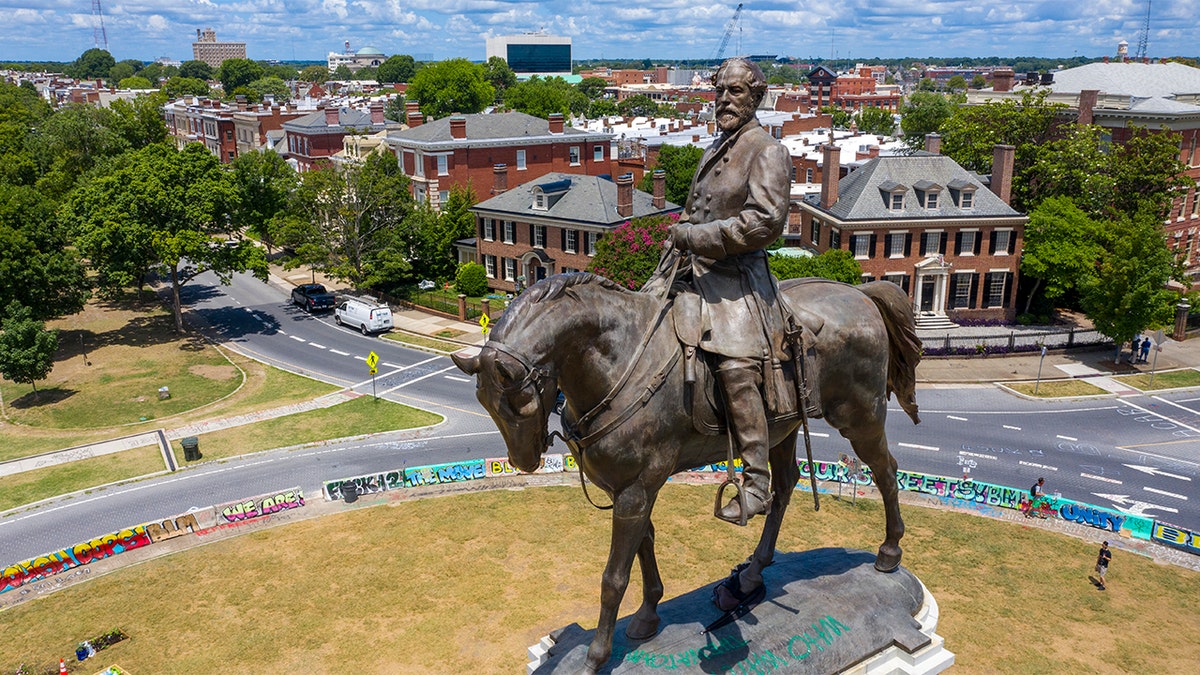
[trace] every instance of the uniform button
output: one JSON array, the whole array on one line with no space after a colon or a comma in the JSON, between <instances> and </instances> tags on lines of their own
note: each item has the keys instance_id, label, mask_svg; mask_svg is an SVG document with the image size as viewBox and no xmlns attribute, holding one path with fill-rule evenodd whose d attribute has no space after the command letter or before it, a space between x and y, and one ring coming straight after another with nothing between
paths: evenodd
<instances>
[{"instance_id":1,"label":"uniform button","mask_svg":"<svg viewBox=\"0 0 1200 675\"><path fill-rule=\"evenodd\" d=\"M722 169L721 168L717 168L714 170L714 174L716 175L720 175L722 171Z\"/></svg>"},{"instance_id":2,"label":"uniform button","mask_svg":"<svg viewBox=\"0 0 1200 675\"><path fill-rule=\"evenodd\" d=\"M705 196L706 201L712 199L712 194L710 193Z\"/></svg>"},{"instance_id":3,"label":"uniform button","mask_svg":"<svg viewBox=\"0 0 1200 675\"><path fill-rule=\"evenodd\" d=\"M730 157L726 156L721 160L725 163L726 163L730 161Z\"/></svg>"},{"instance_id":4,"label":"uniform button","mask_svg":"<svg viewBox=\"0 0 1200 675\"><path fill-rule=\"evenodd\" d=\"M698 198L702 195L701 194L698 190L697 192L695 192L693 196L696 198Z\"/></svg>"}]
</instances>

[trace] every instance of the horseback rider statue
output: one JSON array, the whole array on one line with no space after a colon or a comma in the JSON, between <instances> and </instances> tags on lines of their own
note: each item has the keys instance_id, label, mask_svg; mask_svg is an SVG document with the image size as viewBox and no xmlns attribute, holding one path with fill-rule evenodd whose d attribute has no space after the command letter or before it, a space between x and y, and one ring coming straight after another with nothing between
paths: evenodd
<instances>
[{"instance_id":1,"label":"horseback rider statue","mask_svg":"<svg viewBox=\"0 0 1200 675\"><path fill-rule=\"evenodd\" d=\"M711 356L725 405L727 423L743 461L742 490L746 513L736 496L715 514L721 519L740 524L753 515L767 513L771 501L767 412L784 413L795 411L795 387L779 377L780 364L791 358L784 337L785 309L768 266L766 248L781 236L789 213L790 153L759 124L755 112L766 91L765 77L757 65L743 58L727 59L715 72L715 119L721 134L702 156L681 218L673 227L657 271L642 289L647 292L679 291L678 280L691 278L684 291L698 294L701 310L699 348Z\"/></svg>"}]
</instances>

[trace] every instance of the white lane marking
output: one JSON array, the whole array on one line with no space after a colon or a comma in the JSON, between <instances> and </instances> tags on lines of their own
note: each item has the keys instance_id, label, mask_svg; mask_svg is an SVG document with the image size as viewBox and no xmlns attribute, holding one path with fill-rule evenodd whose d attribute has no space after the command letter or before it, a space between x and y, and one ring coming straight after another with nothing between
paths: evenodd
<instances>
[{"instance_id":1,"label":"white lane marking","mask_svg":"<svg viewBox=\"0 0 1200 675\"><path fill-rule=\"evenodd\" d=\"M1192 478L1175 474L1162 471L1155 467L1130 464L1123 464L1127 467L1152 476L1159 475L1190 482Z\"/></svg>"},{"instance_id":2,"label":"white lane marking","mask_svg":"<svg viewBox=\"0 0 1200 675\"><path fill-rule=\"evenodd\" d=\"M1091 493L1094 495L1112 501L1117 504L1121 505L1120 510L1124 512L1139 516L1147 516L1145 511L1149 509L1155 509L1173 513L1179 513L1178 509L1162 506L1155 504L1131 499L1129 495L1098 493ZM1149 517L1153 517L1152 513Z\"/></svg>"},{"instance_id":3,"label":"white lane marking","mask_svg":"<svg viewBox=\"0 0 1200 675\"><path fill-rule=\"evenodd\" d=\"M1079 438L1062 435L1056 435L1057 438L1064 440L1075 442L1079 440Z\"/></svg>"},{"instance_id":4,"label":"white lane marking","mask_svg":"<svg viewBox=\"0 0 1200 675\"><path fill-rule=\"evenodd\" d=\"M346 353L346 352L334 349L330 349L331 353L343 356L348 356L351 354Z\"/></svg>"},{"instance_id":5,"label":"white lane marking","mask_svg":"<svg viewBox=\"0 0 1200 675\"><path fill-rule=\"evenodd\" d=\"M1200 434L1200 428L1193 427L1176 420L1124 400L1121 402L1130 407L1155 416L1167 421L1178 425L1184 428L1197 433Z\"/></svg>"},{"instance_id":6,"label":"white lane marking","mask_svg":"<svg viewBox=\"0 0 1200 675\"><path fill-rule=\"evenodd\" d=\"M921 411L931 415L936 414L990 415L1043 415L1048 414L1059 415L1065 413L1092 412L1117 409L1121 406L1111 405L1086 408L1055 410L937 410Z\"/></svg>"},{"instance_id":7,"label":"white lane marking","mask_svg":"<svg viewBox=\"0 0 1200 675\"><path fill-rule=\"evenodd\" d=\"M317 343L311 343L310 341L309 345L316 348L321 349L326 349L326 347Z\"/></svg>"},{"instance_id":8,"label":"white lane marking","mask_svg":"<svg viewBox=\"0 0 1200 675\"><path fill-rule=\"evenodd\" d=\"M366 357L360 356L354 356L355 359L366 362L365 361L366 359Z\"/></svg>"},{"instance_id":9,"label":"white lane marking","mask_svg":"<svg viewBox=\"0 0 1200 675\"><path fill-rule=\"evenodd\" d=\"M1124 483L1122 481L1108 478L1086 473L1081 473L1079 476L1095 480L1119 485Z\"/></svg>"},{"instance_id":10,"label":"white lane marking","mask_svg":"<svg viewBox=\"0 0 1200 675\"><path fill-rule=\"evenodd\" d=\"M303 343L307 341L306 340L297 336L291 335L290 334L289 338Z\"/></svg>"},{"instance_id":11,"label":"white lane marking","mask_svg":"<svg viewBox=\"0 0 1200 675\"><path fill-rule=\"evenodd\" d=\"M444 378L449 380L461 382L470 382L473 381L469 378L451 375L445 375Z\"/></svg>"},{"instance_id":12,"label":"white lane marking","mask_svg":"<svg viewBox=\"0 0 1200 675\"><path fill-rule=\"evenodd\" d=\"M388 362L383 362L382 365L384 365L388 367L396 368L400 368L402 369L406 367L404 366L399 364L395 364Z\"/></svg>"},{"instance_id":13,"label":"white lane marking","mask_svg":"<svg viewBox=\"0 0 1200 675\"><path fill-rule=\"evenodd\" d=\"M439 371L432 372L425 375L403 383L383 391L378 395L383 396L426 379L449 372L457 370L457 366L452 365Z\"/></svg>"},{"instance_id":14,"label":"white lane marking","mask_svg":"<svg viewBox=\"0 0 1200 675\"><path fill-rule=\"evenodd\" d=\"M991 460L995 460L999 459L996 456L965 451L959 451L959 455Z\"/></svg>"},{"instance_id":15,"label":"white lane marking","mask_svg":"<svg viewBox=\"0 0 1200 675\"><path fill-rule=\"evenodd\" d=\"M1015 430L1019 431L1022 430L1021 427L1014 426L1008 425L1001 425L1006 429Z\"/></svg>"},{"instance_id":16,"label":"white lane marking","mask_svg":"<svg viewBox=\"0 0 1200 675\"><path fill-rule=\"evenodd\" d=\"M1189 498L1186 496L1150 487L1144 487L1143 490L1153 493L1171 497L1186 501Z\"/></svg>"},{"instance_id":17,"label":"white lane marking","mask_svg":"<svg viewBox=\"0 0 1200 675\"><path fill-rule=\"evenodd\" d=\"M1154 399L1172 406L1186 411L1192 414L1200 414L1200 411L1180 405L1177 403L1166 399L1159 396L1153 396Z\"/></svg>"},{"instance_id":18,"label":"white lane marking","mask_svg":"<svg viewBox=\"0 0 1200 675\"><path fill-rule=\"evenodd\" d=\"M281 335L288 335L288 333L287 333L281 329L280 328L277 332Z\"/></svg>"},{"instance_id":19,"label":"white lane marking","mask_svg":"<svg viewBox=\"0 0 1200 675\"><path fill-rule=\"evenodd\" d=\"M896 446L923 450L934 451L940 451L939 447L899 442Z\"/></svg>"},{"instance_id":20,"label":"white lane marking","mask_svg":"<svg viewBox=\"0 0 1200 675\"><path fill-rule=\"evenodd\" d=\"M1058 467L1031 462L1027 462L1023 460L1019 460L1019 465L1029 466L1031 467L1053 471L1059 471Z\"/></svg>"},{"instance_id":21,"label":"white lane marking","mask_svg":"<svg viewBox=\"0 0 1200 675\"><path fill-rule=\"evenodd\" d=\"M1190 398L1188 399L1183 399L1178 402L1182 403L1193 402L1200 401L1200 398Z\"/></svg>"},{"instance_id":22,"label":"white lane marking","mask_svg":"<svg viewBox=\"0 0 1200 675\"><path fill-rule=\"evenodd\" d=\"M968 421L968 419L963 417L959 417L954 415L947 415L947 418L950 419L960 421Z\"/></svg>"},{"instance_id":23,"label":"white lane marking","mask_svg":"<svg viewBox=\"0 0 1200 675\"><path fill-rule=\"evenodd\" d=\"M809 437L830 438L829 434L820 432L811 432L810 430Z\"/></svg>"}]
</instances>

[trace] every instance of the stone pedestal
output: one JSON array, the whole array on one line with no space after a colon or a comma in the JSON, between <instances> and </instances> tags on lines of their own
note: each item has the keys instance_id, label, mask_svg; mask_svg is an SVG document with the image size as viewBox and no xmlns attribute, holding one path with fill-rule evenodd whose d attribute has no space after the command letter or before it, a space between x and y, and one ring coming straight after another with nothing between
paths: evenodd
<instances>
[{"instance_id":1,"label":"stone pedestal","mask_svg":"<svg viewBox=\"0 0 1200 675\"><path fill-rule=\"evenodd\" d=\"M603 672L626 673L692 672L697 673L859 673L864 675L938 673L952 665L955 656L944 648L942 638L935 633L938 615L937 604L920 580L903 567L892 573L879 573L873 567L875 554L851 549L832 548L778 555L774 564L764 571L767 597L747 615L706 635L702 629L721 615L710 599L715 582L660 604L661 630L654 638L636 643L624 636L629 617L618 620L612 658ZM528 673L579 673L594 632L573 624L551 634L529 649ZM627 597L625 605L636 608L636 598Z\"/></svg>"}]
</instances>

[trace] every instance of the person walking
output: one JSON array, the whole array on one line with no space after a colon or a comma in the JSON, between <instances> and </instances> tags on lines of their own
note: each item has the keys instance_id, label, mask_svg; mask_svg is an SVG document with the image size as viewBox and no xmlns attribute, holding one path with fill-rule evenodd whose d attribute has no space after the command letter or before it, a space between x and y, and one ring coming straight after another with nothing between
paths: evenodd
<instances>
[{"instance_id":1,"label":"person walking","mask_svg":"<svg viewBox=\"0 0 1200 675\"><path fill-rule=\"evenodd\" d=\"M1109 564L1113 558L1110 550L1108 541L1103 541L1098 556L1095 568L1098 578L1097 585L1100 590L1106 590L1106 574Z\"/></svg>"},{"instance_id":2,"label":"person walking","mask_svg":"<svg viewBox=\"0 0 1200 675\"><path fill-rule=\"evenodd\" d=\"M1140 349L1140 362L1145 364L1148 360L1151 345L1151 340L1147 337L1142 341Z\"/></svg>"}]
</instances>

